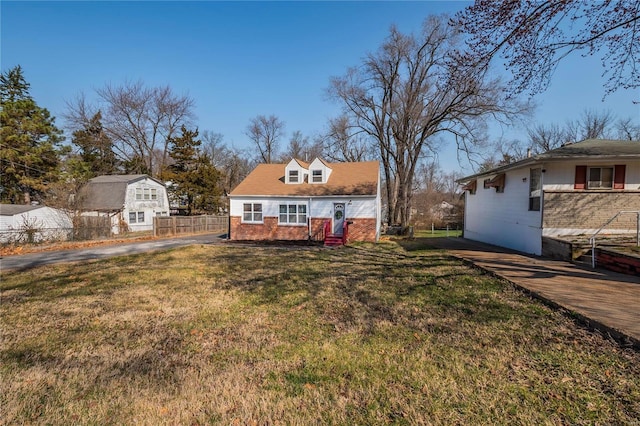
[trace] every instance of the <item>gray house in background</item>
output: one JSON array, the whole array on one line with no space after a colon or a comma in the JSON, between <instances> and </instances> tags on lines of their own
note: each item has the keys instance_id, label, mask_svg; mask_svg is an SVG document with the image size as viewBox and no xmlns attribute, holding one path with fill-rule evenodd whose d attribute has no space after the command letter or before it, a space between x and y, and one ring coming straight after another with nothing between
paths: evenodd
<instances>
[{"instance_id":1,"label":"gray house in background","mask_svg":"<svg viewBox=\"0 0 640 426\"><path fill-rule=\"evenodd\" d=\"M149 231L153 229L153 216L168 216L170 208L166 188L162 182L147 175L138 174L136 175L109 175L99 176L90 180L78 193L77 205L83 216L109 216L113 234L130 231Z\"/></svg>"}]
</instances>

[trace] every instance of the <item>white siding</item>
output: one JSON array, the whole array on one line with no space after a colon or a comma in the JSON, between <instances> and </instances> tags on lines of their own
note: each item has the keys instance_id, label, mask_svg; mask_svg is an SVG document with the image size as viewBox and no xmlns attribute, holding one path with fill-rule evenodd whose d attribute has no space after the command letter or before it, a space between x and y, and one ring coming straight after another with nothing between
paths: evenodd
<instances>
[{"instance_id":1,"label":"white siding","mask_svg":"<svg viewBox=\"0 0 640 426\"><path fill-rule=\"evenodd\" d=\"M66 238L67 233L73 228L72 221L69 215L61 210L44 206L39 208L22 213L10 216L0 216L0 241L4 242L9 241L16 232L24 231L26 226L35 228L39 230L36 238L39 240L58 239Z\"/></svg>"},{"instance_id":2,"label":"white siding","mask_svg":"<svg viewBox=\"0 0 640 426\"><path fill-rule=\"evenodd\" d=\"M128 185L124 208L122 214L122 219L128 224L130 231L149 231L153 229L153 217L157 214L163 214L168 216L170 208L166 188L154 180L149 178L144 179ZM147 189L156 189L157 193L157 200L136 200L136 188ZM129 223L129 212L144 212L144 221L141 223ZM114 233L118 233L118 225L117 227L118 218L114 217L113 229Z\"/></svg>"},{"instance_id":3,"label":"white siding","mask_svg":"<svg viewBox=\"0 0 640 426\"><path fill-rule=\"evenodd\" d=\"M278 197L270 198L248 197L233 197L230 202L230 215L242 217L244 203L262 203L262 208L263 216L277 217L279 213L279 205L283 203L305 203L308 207L308 217L313 218L329 218L333 216L333 203L345 203L345 214L347 218L378 218L376 197L371 197L363 198L343 197L311 198L311 206L309 206L310 197Z\"/></svg>"},{"instance_id":4,"label":"white siding","mask_svg":"<svg viewBox=\"0 0 640 426\"><path fill-rule=\"evenodd\" d=\"M313 170L322 170L323 176L323 181L319 183L326 183L329 179L332 169L328 168L322 161L317 158L312 161L309 167L309 183L314 183L312 180L312 174Z\"/></svg>"},{"instance_id":5,"label":"white siding","mask_svg":"<svg viewBox=\"0 0 640 426\"><path fill-rule=\"evenodd\" d=\"M544 190L574 190L575 168L577 165L598 166L612 166L626 164L625 177L625 190L635 190L640 189L640 160L632 161L619 160L615 161L610 160L606 161L586 160L581 161L553 162L549 162L541 166L545 169L544 178Z\"/></svg>"},{"instance_id":6,"label":"white siding","mask_svg":"<svg viewBox=\"0 0 640 426\"><path fill-rule=\"evenodd\" d=\"M476 194L466 193L464 236L467 238L513 249L527 253L541 255L541 213L537 211L529 211L529 168L506 172L504 193L497 193L495 188L484 188L484 178L478 179ZM543 181L547 177L543 175Z\"/></svg>"},{"instance_id":7,"label":"white siding","mask_svg":"<svg viewBox=\"0 0 640 426\"><path fill-rule=\"evenodd\" d=\"M303 167L294 159L292 159L285 168L285 180L286 184L293 184L291 185L302 184L305 180L305 176L309 174L308 170ZM298 171L298 182L290 182L290 171Z\"/></svg>"}]
</instances>

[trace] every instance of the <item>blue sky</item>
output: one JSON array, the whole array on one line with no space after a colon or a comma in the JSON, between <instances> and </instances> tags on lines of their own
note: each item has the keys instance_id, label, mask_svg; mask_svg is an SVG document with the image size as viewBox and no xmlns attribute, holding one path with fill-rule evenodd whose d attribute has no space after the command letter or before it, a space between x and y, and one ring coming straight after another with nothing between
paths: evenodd
<instances>
[{"instance_id":1,"label":"blue sky","mask_svg":"<svg viewBox=\"0 0 640 426\"><path fill-rule=\"evenodd\" d=\"M71 100L81 92L91 96L92 90L110 83L117 85L127 81L141 81L150 86L170 85L175 92L191 96L195 100L198 129L222 133L227 144L242 148L249 147L244 133L250 119L260 114L277 116L286 123L286 140L296 129L309 136L322 132L329 118L338 114L340 106L326 99L325 93L330 77L340 75L380 45L393 23L403 32L416 32L428 14L453 13L469 3L461 1L364 2L222 2L210 1L188 2L15 2L3 0L0 4L1 24L1 69L5 71L18 64L22 66L33 96L39 105L50 110L62 127L66 101ZM585 109L610 111L619 118L630 117L640 123L640 106L631 102L640 99L638 91L619 91L603 100L601 66L598 60L572 55L560 65L548 91L534 99L538 107L530 123L559 123L578 118ZM446 170L472 171L467 164L458 164L453 143L439 153L440 165ZM492 136L526 139L525 127L500 128L493 126Z\"/></svg>"}]
</instances>

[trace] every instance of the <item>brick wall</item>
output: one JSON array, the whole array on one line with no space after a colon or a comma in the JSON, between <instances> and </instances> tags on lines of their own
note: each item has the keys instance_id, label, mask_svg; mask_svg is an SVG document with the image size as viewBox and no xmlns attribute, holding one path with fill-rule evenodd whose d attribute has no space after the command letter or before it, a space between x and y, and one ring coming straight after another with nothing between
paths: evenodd
<instances>
[{"instance_id":1,"label":"brick wall","mask_svg":"<svg viewBox=\"0 0 640 426\"><path fill-rule=\"evenodd\" d=\"M252 224L242 223L241 217L235 216L231 216L231 238L234 240L307 240L308 236L308 230L307 226L290 226L282 225L278 226L278 219L275 217L263 217L263 224ZM349 241L369 241L374 242L376 234L376 219L359 219L347 218L354 223L349 226L349 233L348 237ZM322 240L324 222L330 218L311 218L312 240Z\"/></svg>"},{"instance_id":2,"label":"brick wall","mask_svg":"<svg viewBox=\"0 0 640 426\"><path fill-rule=\"evenodd\" d=\"M277 217L263 217L263 224L254 224L242 223L240 217L231 216L231 239L236 240L308 240L308 229L306 225L300 226L296 226L284 225L278 226L278 221Z\"/></svg>"},{"instance_id":3,"label":"brick wall","mask_svg":"<svg viewBox=\"0 0 640 426\"><path fill-rule=\"evenodd\" d=\"M598 229L620 210L640 210L640 192L620 191L597 192L593 191L544 191L544 210L543 225L545 229L551 228L580 229ZM627 231L636 229L636 215L628 214L619 217L605 228L609 231Z\"/></svg>"},{"instance_id":4,"label":"brick wall","mask_svg":"<svg viewBox=\"0 0 640 426\"><path fill-rule=\"evenodd\" d=\"M312 218L311 221L312 236L312 240L319 241L324 241L324 225L325 221L330 220L330 218Z\"/></svg>"},{"instance_id":5,"label":"brick wall","mask_svg":"<svg viewBox=\"0 0 640 426\"><path fill-rule=\"evenodd\" d=\"M347 220L353 222L353 223L349 225L348 234L348 241L364 241L375 242L376 236L376 219L372 218L347 218Z\"/></svg>"}]
</instances>

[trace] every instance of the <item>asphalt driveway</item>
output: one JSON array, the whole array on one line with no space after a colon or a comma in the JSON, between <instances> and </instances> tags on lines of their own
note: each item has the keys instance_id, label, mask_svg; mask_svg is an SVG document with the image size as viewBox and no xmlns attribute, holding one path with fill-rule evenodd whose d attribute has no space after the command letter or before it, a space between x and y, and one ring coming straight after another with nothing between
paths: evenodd
<instances>
[{"instance_id":1,"label":"asphalt driveway","mask_svg":"<svg viewBox=\"0 0 640 426\"><path fill-rule=\"evenodd\" d=\"M85 248L32 253L21 255L3 256L0 260L0 272L12 270L27 270L34 267L51 264L66 262L86 262L94 260L168 249L196 244L215 244L224 241L225 234L200 234L190 236L125 243L109 244Z\"/></svg>"}]
</instances>

